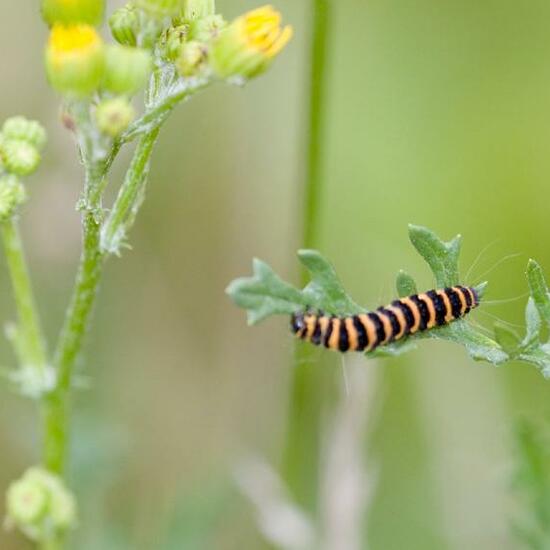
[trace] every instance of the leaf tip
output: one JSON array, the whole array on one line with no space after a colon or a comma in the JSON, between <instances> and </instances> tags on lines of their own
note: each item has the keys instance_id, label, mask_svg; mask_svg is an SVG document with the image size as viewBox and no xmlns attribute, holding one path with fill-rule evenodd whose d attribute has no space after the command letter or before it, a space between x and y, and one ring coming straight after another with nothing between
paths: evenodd
<instances>
[{"instance_id":1,"label":"leaf tip","mask_svg":"<svg viewBox=\"0 0 550 550\"><path fill-rule=\"evenodd\" d=\"M488 282L484 281L474 287L474 289L476 292L479 298L483 298L484 295L488 286Z\"/></svg>"}]
</instances>

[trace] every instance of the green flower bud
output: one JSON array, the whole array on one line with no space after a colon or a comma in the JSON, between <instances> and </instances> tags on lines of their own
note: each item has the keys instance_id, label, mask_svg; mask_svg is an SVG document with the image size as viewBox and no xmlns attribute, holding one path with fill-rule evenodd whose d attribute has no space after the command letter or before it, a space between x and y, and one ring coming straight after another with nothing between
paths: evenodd
<instances>
[{"instance_id":1,"label":"green flower bud","mask_svg":"<svg viewBox=\"0 0 550 550\"><path fill-rule=\"evenodd\" d=\"M189 25L183 24L168 29L164 36L164 57L171 61L175 61L179 55L183 44L186 42L189 32Z\"/></svg>"},{"instance_id":2,"label":"green flower bud","mask_svg":"<svg viewBox=\"0 0 550 550\"><path fill-rule=\"evenodd\" d=\"M19 206L25 202L26 198L26 192L23 185L17 176L11 174L0 176L0 223L8 220L16 213Z\"/></svg>"},{"instance_id":3,"label":"green flower bud","mask_svg":"<svg viewBox=\"0 0 550 550\"><path fill-rule=\"evenodd\" d=\"M189 77L197 74L197 73L201 68L206 58L206 51L204 45L195 41L191 41L184 44L181 48L180 53L175 63L177 69L179 74L184 77Z\"/></svg>"},{"instance_id":4,"label":"green flower bud","mask_svg":"<svg viewBox=\"0 0 550 550\"><path fill-rule=\"evenodd\" d=\"M34 146L39 150L43 148L46 142L46 132L39 122L27 119L21 116L8 118L4 123L2 129L2 133L5 139L13 139L26 141Z\"/></svg>"},{"instance_id":5,"label":"green flower bud","mask_svg":"<svg viewBox=\"0 0 550 550\"><path fill-rule=\"evenodd\" d=\"M6 502L9 521L34 540L40 541L57 533L62 533L75 524L76 520L76 506L75 499L59 478L40 468L34 467L26 471L21 479L13 483L8 490Z\"/></svg>"},{"instance_id":6,"label":"green flower bud","mask_svg":"<svg viewBox=\"0 0 550 550\"><path fill-rule=\"evenodd\" d=\"M118 45L109 45L106 51L106 58L104 76L102 86L105 89L116 94L127 94L131 95L135 93L145 86L151 72L152 66L152 57L147 50Z\"/></svg>"},{"instance_id":7,"label":"green flower bud","mask_svg":"<svg viewBox=\"0 0 550 550\"><path fill-rule=\"evenodd\" d=\"M292 35L292 30L291 26L281 27L281 15L270 6L264 6L240 16L222 31L210 49L210 62L213 69L220 78L240 77L249 78L256 76L265 70L280 51L286 46Z\"/></svg>"},{"instance_id":8,"label":"green flower bud","mask_svg":"<svg viewBox=\"0 0 550 550\"><path fill-rule=\"evenodd\" d=\"M98 25L102 22L105 4L105 0L42 0L42 11L44 19L48 24L53 25L57 23L68 24L84 23L92 25Z\"/></svg>"},{"instance_id":9,"label":"green flower bud","mask_svg":"<svg viewBox=\"0 0 550 550\"><path fill-rule=\"evenodd\" d=\"M134 109L128 100L123 97L119 97L101 102L98 106L95 115L97 125L101 132L113 138L117 137L123 133L134 119L136 114Z\"/></svg>"},{"instance_id":10,"label":"green flower bud","mask_svg":"<svg viewBox=\"0 0 550 550\"><path fill-rule=\"evenodd\" d=\"M215 0L182 0L183 4L183 15L186 20L192 20L203 17L210 16L215 14Z\"/></svg>"},{"instance_id":11,"label":"green flower bud","mask_svg":"<svg viewBox=\"0 0 550 550\"><path fill-rule=\"evenodd\" d=\"M109 25L114 39L120 44L128 46L136 46L137 42L136 38L139 28L139 15L134 3L128 3L127 5L115 11L109 19Z\"/></svg>"},{"instance_id":12,"label":"green flower bud","mask_svg":"<svg viewBox=\"0 0 550 550\"><path fill-rule=\"evenodd\" d=\"M176 15L181 9L180 0L136 0L136 5L152 16L161 18Z\"/></svg>"},{"instance_id":13,"label":"green flower bud","mask_svg":"<svg viewBox=\"0 0 550 550\"><path fill-rule=\"evenodd\" d=\"M226 22L221 15L210 15L212 16L201 17L192 21L189 25L189 38L201 42L208 42L219 35L222 29L226 26Z\"/></svg>"},{"instance_id":14,"label":"green flower bud","mask_svg":"<svg viewBox=\"0 0 550 550\"><path fill-rule=\"evenodd\" d=\"M4 139L0 140L0 155L2 158L4 166L7 171L19 176L25 176L30 174L36 170L41 160L40 154L36 147L27 141L12 139Z\"/></svg>"},{"instance_id":15,"label":"green flower bud","mask_svg":"<svg viewBox=\"0 0 550 550\"><path fill-rule=\"evenodd\" d=\"M8 489L6 499L6 506L8 517L17 525L37 524L44 516L47 511L48 503L48 494L43 484L25 476L23 478L12 483Z\"/></svg>"},{"instance_id":16,"label":"green flower bud","mask_svg":"<svg viewBox=\"0 0 550 550\"><path fill-rule=\"evenodd\" d=\"M69 26L55 25L52 29L46 52L46 67L49 80L52 86L61 93L83 97L91 95L99 86L103 74L104 64L104 44L94 28L88 25L75 25Z\"/></svg>"}]
</instances>

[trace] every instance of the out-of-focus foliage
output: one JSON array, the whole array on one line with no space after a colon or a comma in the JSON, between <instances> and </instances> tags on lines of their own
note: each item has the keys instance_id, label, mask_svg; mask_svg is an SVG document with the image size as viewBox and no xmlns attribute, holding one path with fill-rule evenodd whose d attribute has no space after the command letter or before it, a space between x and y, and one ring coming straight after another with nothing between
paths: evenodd
<instances>
[{"instance_id":1,"label":"out-of-focus foliage","mask_svg":"<svg viewBox=\"0 0 550 550\"><path fill-rule=\"evenodd\" d=\"M525 548L532 550L542 550L550 546L550 443L547 436L547 430L541 430L539 422L535 424L524 420L518 424L516 431L516 441L517 445L516 456L517 466L513 482L513 488L518 498L518 517L513 525L513 531Z\"/></svg>"}]
</instances>

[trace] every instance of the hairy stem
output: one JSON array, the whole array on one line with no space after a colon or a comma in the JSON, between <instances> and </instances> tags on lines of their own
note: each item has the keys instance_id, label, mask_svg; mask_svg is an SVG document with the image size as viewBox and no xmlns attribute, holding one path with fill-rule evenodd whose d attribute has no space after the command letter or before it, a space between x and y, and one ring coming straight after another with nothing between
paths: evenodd
<instances>
[{"instance_id":1,"label":"hairy stem","mask_svg":"<svg viewBox=\"0 0 550 550\"><path fill-rule=\"evenodd\" d=\"M88 203L83 216L83 246L72 298L55 351L53 363L57 373L57 384L55 390L46 396L44 403L45 440L44 445L44 464L51 471L62 475L65 468L68 440L68 430L70 414L70 397L74 368L83 345L85 335L89 327L94 304L98 291L103 265L107 252L101 246L102 229L97 213L101 206L101 195L107 173L119 148L115 146L112 154L103 161L102 166L87 166L87 185L90 190ZM116 236L134 207L139 188L144 185L147 175L150 156L159 131L158 126L155 131L143 136L137 147L120 192L111 213L103 228L110 235ZM111 226L113 233L108 232Z\"/></svg>"},{"instance_id":2,"label":"hairy stem","mask_svg":"<svg viewBox=\"0 0 550 550\"><path fill-rule=\"evenodd\" d=\"M46 435L44 449L44 463L50 471L60 474L64 471L68 438L67 434L70 408L69 399L74 366L81 350L84 338L88 328L93 307L97 293L103 264L103 256L99 248L99 225L92 212L86 212L83 221L83 249L78 270L75 287L54 355L54 363L57 373L57 383L55 391L48 395L45 402L45 425Z\"/></svg>"},{"instance_id":3,"label":"hairy stem","mask_svg":"<svg viewBox=\"0 0 550 550\"><path fill-rule=\"evenodd\" d=\"M286 440L283 452L283 472L289 487L297 501L311 509L316 501L317 472L318 468L316 463L320 447L320 427L321 409L328 382L328 369L312 368L310 357L311 350L298 342L295 354ZM326 104L326 80L329 0L312 0L311 63L308 97L309 109L305 129L307 136L307 152L305 186L303 199L303 247L308 248L315 248L318 235L323 178L323 145ZM307 274L302 272L302 282L307 283Z\"/></svg>"},{"instance_id":4,"label":"hairy stem","mask_svg":"<svg viewBox=\"0 0 550 550\"><path fill-rule=\"evenodd\" d=\"M26 263L17 219L13 217L1 224L1 230L10 277L13 288L18 317L18 325L14 343L22 367L32 368L42 377L46 374L47 364L47 350L37 310Z\"/></svg>"},{"instance_id":5,"label":"hairy stem","mask_svg":"<svg viewBox=\"0 0 550 550\"><path fill-rule=\"evenodd\" d=\"M101 249L113 253L118 252L121 243L129 226L133 222L133 217L139 207L147 178L150 157L161 127L157 126L140 138L133 158L110 214L101 232Z\"/></svg>"}]
</instances>

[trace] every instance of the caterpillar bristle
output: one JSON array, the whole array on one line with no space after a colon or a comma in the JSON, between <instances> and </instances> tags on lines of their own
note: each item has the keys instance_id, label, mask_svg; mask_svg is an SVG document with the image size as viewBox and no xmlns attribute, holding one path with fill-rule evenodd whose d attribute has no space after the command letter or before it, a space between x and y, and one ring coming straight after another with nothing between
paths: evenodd
<instances>
[{"instance_id":1,"label":"caterpillar bristle","mask_svg":"<svg viewBox=\"0 0 550 550\"><path fill-rule=\"evenodd\" d=\"M395 300L390 305L380 307L374 311L350 316L341 316L327 315L322 310L316 311L308 307L291 315L291 330L298 338L316 345L322 345L329 349L345 352L350 351L372 351L378 347L398 340L412 334L448 324L467 315L469 311L479 305L479 297L474 287L455 286L443 289L436 289Z\"/></svg>"}]
</instances>

